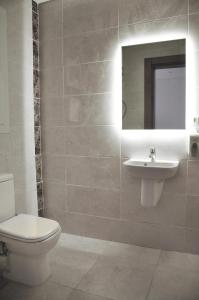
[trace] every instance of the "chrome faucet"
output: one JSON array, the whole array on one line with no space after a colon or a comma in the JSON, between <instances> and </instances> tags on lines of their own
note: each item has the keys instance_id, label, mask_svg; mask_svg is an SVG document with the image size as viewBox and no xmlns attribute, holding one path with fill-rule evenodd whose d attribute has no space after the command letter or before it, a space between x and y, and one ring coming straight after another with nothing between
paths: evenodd
<instances>
[{"instance_id":1,"label":"chrome faucet","mask_svg":"<svg viewBox=\"0 0 199 300\"><path fill-rule=\"evenodd\" d=\"M156 153L155 147L151 147L150 150L149 158L150 158L152 162L155 161Z\"/></svg>"}]
</instances>

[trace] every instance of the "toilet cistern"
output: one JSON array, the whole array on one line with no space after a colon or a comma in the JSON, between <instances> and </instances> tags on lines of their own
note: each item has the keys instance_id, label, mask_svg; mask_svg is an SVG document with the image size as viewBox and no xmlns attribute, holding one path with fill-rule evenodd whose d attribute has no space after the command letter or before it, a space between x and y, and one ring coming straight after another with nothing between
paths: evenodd
<instances>
[{"instance_id":1,"label":"toilet cistern","mask_svg":"<svg viewBox=\"0 0 199 300\"><path fill-rule=\"evenodd\" d=\"M150 158L153 163L155 161L156 153L155 147L151 147L150 150L149 158Z\"/></svg>"}]
</instances>

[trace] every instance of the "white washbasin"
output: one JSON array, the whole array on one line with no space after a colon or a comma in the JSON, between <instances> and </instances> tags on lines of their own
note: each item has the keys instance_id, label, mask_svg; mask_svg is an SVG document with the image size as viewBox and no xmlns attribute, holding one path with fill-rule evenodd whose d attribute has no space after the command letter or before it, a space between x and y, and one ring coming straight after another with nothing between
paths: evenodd
<instances>
[{"instance_id":1,"label":"white washbasin","mask_svg":"<svg viewBox=\"0 0 199 300\"><path fill-rule=\"evenodd\" d=\"M123 164L131 168L132 175L135 177L143 179L162 180L172 177L176 174L178 168L179 162L177 161L165 161L157 160L153 161L145 160L138 160L130 159L126 161Z\"/></svg>"}]
</instances>

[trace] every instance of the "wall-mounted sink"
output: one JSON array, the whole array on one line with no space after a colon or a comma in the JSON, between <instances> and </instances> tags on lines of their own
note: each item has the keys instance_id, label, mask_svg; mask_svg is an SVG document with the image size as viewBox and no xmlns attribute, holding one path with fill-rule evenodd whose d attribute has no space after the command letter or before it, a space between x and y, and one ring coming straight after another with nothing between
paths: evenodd
<instances>
[{"instance_id":1,"label":"wall-mounted sink","mask_svg":"<svg viewBox=\"0 0 199 300\"><path fill-rule=\"evenodd\" d=\"M128 160L123 163L125 166L129 167L132 175L133 176L141 179L141 205L145 207L151 207L156 206L161 197L162 191L164 184L164 180L174 176L177 171L179 163L178 161L162 161L153 159L149 160L136 160L132 159Z\"/></svg>"},{"instance_id":2,"label":"wall-mounted sink","mask_svg":"<svg viewBox=\"0 0 199 300\"><path fill-rule=\"evenodd\" d=\"M158 179L158 180L162 179L166 179L171 177L175 175L177 171L179 163L178 161L164 161L156 160L158 161L136 160L131 159L124 162L124 165L131 167L132 173L132 175L138 178L151 179Z\"/></svg>"}]
</instances>

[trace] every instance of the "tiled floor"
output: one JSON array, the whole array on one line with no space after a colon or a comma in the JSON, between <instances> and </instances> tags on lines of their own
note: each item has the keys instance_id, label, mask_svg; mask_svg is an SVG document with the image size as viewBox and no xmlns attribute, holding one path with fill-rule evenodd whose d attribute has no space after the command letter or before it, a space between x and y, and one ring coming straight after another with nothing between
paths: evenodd
<instances>
[{"instance_id":1,"label":"tiled floor","mask_svg":"<svg viewBox=\"0 0 199 300\"><path fill-rule=\"evenodd\" d=\"M51 254L51 262L53 271L52 275L44 285L34 288L30 288L16 283L8 282L4 287L0 289L0 300L112 300L199 300L199 256L181 253L163 251L139 247L131 245L117 243L75 236L66 234L62 234L61 238L56 248Z\"/></svg>"}]
</instances>

